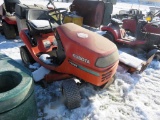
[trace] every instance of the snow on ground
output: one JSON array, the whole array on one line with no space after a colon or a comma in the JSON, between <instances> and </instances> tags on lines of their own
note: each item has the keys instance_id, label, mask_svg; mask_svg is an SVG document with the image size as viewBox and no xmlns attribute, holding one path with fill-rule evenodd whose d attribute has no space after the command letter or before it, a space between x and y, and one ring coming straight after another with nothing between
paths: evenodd
<instances>
[{"instance_id":1,"label":"snow on ground","mask_svg":"<svg viewBox=\"0 0 160 120\"><path fill-rule=\"evenodd\" d=\"M61 81L52 83L47 85L47 88L43 88L37 84L35 86L35 95L37 103L38 111L38 120L103 120L101 119L108 120L160 120L160 79L160 61L153 61L149 67L141 74L135 74L137 73L131 74L126 72L123 68L119 67L116 73L116 78L114 83L108 89L100 90L95 89L92 85L86 84L82 87L80 91L82 98L81 103L81 107L73 110L68 110L64 105L60 87L62 82ZM7 40L0 34L0 53L3 53L22 64L21 57L20 58L19 47L24 44L19 38L12 40ZM118 3L114 7L115 11L123 8L123 7L116 6L122 4L120 5L130 6L127 4ZM70 4L62 4L66 6ZM1 68L6 66L0 66ZM55 3L58 5L60 3ZM144 54L141 56L144 57ZM145 9L149 6L146 7Z\"/></svg>"}]
</instances>

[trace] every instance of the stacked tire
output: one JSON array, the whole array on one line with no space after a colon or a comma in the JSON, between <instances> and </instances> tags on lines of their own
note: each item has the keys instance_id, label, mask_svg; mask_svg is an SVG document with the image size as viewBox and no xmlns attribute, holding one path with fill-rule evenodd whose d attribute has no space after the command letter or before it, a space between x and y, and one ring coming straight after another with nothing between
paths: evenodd
<instances>
[{"instance_id":1,"label":"stacked tire","mask_svg":"<svg viewBox=\"0 0 160 120\"><path fill-rule=\"evenodd\" d=\"M35 98L34 93L34 83L31 76L30 72L18 63L8 57L4 55L0 54L0 60L1 58L0 65L0 66L4 66L5 64L5 67L0 70L0 120L36 120L37 118L37 110Z\"/></svg>"}]
</instances>

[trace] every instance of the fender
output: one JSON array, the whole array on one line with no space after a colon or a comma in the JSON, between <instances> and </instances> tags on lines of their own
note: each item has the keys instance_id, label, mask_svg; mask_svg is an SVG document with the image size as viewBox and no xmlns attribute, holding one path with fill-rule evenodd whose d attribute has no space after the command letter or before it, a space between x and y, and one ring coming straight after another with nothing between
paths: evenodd
<instances>
[{"instance_id":1,"label":"fender","mask_svg":"<svg viewBox=\"0 0 160 120\"><path fill-rule=\"evenodd\" d=\"M126 29L124 30L129 30L130 32L135 33L136 32L137 24L138 24L136 20L134 19L124 19L123 21L122 28Z\"/></svg>"},{"instance_id":2,"label":"fender","mask_svg":"<svg viewBox=\"0 0 160 120\"><path fill-rule=\"evenodd\" d=\"M18 24L17 23L15 19L10 19L7 17L2 17L2 21L4 21L9 24L14 25Z\"/></svg>"},{"instance_id":3,"label":"fender","mask_svg":"<svg viewBox=\"0 0 160 120\"><path fill-rule=\"evenodd\" d=\"M160 36L160 24L157 22L153 22L155 23L150 23L146 24L143 28L143 31L147 32L151 34L156 34Z\"/></svg>"},{"instance_id":4,"label":"fender","mask_svg":"<svg viewBox=\"0 0 160 120\"><path fill-rule=\"evenodd\" d=\"M102 31L106 31L111 33L113 36L115 41L118 41L116 40L120 38L119 30L114 27L115 26L110 25L108 26L103 26L101 29Z\"/></svg>"},{"instance_id":5,"label":"fender","mask_svg":"<svg viewBox=\"0 0 160 120\"><path fill-rule=\"evenodd\" d=\"M55 70L59 68L61 65L57 67L56 66L52 66L48 64L44 64L37 56L36 54L38 54L41 50L37 47L39 46L35 46L33 47L30 42L30 41L27 36L25 32L25 30L28 30L26 28L20 31L20 37L23 41L25 44L31 55L34 59L34 60L46 68L51 70ZM52 41L53 39L52 36L54 35L51 33L47 33L49 34L45 36L47 36L52 38ZM51 46L47 51L46 49L46 52L50 51L52 48ZM36 38L39 39L36 41L40 40L39 41L44 39L42 38L38 38L40 39ZM57 72L59 72L58 69ZM50 38L45 38L48 39Z\"/></svg>"}]
</instances>

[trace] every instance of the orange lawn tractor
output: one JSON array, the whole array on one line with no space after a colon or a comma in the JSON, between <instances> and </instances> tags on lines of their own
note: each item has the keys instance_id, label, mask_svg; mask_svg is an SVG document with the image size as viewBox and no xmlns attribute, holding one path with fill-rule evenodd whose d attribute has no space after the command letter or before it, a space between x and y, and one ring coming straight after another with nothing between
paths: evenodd
<instances>
[{"instance_id":1,"label":"orange lawn tractor","mask_svg":"<svg viewBox=\"0 0 160 120\"><path fill-rule=\"evenodd\" d=\"M27 25L27 29L23 29L20 33L20 37L25 45L20 48L20 52L23 63L27 66L31 64L36 61L42 66L52 71L45 76L45 82L52 82L58 80L64 80L62 84L62 92L64 96L66 105L68 109L73 109L80 106L80 99L81 99L78 87L76 83L73 78L78 78L82 82L84 81L90 83L95 86L109 86L114 80L114 76L118 66L119 61L119 57L117 48L115 44L104 37L77 25L72 23L69 23L61 25L61 21L60 19L62 14L66 13L67 9L61 8L51 10L40 10L32 9L28 10L27 18L26 19ZM40 56L47 53L48 57L45 58L51 62L47 63L41 60ZM67 80L63 79L70 78Z\"/></svg>"}]
</instances>

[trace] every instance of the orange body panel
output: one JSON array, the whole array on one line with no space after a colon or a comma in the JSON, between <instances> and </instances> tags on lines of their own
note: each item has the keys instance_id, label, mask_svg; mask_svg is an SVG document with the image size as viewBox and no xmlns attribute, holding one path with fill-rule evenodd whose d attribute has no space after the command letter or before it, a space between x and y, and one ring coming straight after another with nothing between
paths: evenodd
<instances>
[{"instance_id":1,"label":"orange body panel","mask_svg":"<svg viewBox=\"0 0 160 120\"><path fill-rule=\"evenodd\" d=\"M104 37L97 34L93 32L83 28L76 25L76 26L71 23L67 23L69 24L66 24L57 28L57 30L61 39L62 43L64 44L64 48L66 52L67 57L72 60L78 63L79 64L86 66L88 68L90 68L96 70L104 70L103 68L99 68L95 66L95 65L97 58L107 56L117 50L117 48L115 44L109 40ZM85 64L87 63L74 58L76 57L73 57L73 53L75 55L81 56L86 59L89 60L89 64ZM77 33L83 33L89 36L86 39L78 37Z\"/></svg>"},{"instance_id":2,"label":"orange body panel","mask_svg":"<svg viewBox=\"0 0 160 120\"><path fill-rule=\"evenodd\" d=\"M81 67L86 68L87 70L87 67L83 66L80 65L75 63L74 65L73 65L66 60L62 63L64 64L60 66L62 67L59 67L58 71L60 72L64 72L65 71L67 73L77 77L78 78L90 83L97 86L100 86L108 82L114 75L117 69L119 61L118 61L112 65L108 67L103 69L104 70L95 70L89 69L89 70L93 72L93 74L92 74L81 69Z\"/></svg>"},{"instance_id":3,"label":"orange body panel","mask_svg":"<svg viewBox=\"0 0 160 120\"><path fill-rule=\"evenodd\" d=\"M48 69L53 70L55 70L55 67L50 65L48 65L41 61L37 56L37 54L41 52L46 53L50 51L55 47L58 47L53 45L49 48L47 49L45 49L43 45L43 41L47 41L47 40L51 42L53 42L55 39L55 37L53 33L44 34L38 37L38 35L36 38L38 43L37 43L38 45L34 47L32 46L28 37L26 34L26 29L22 30L20 33L20 37L23 41L31 54L35 61L37 62Z\"/></svg>"},{"instance_id":4,"label":"orange body panel","mask_svg":"<svg viewBox=\"0 0 160 120\"><path fill-rule=\"evenodd\" d=\"M116 51L118 51L116 45L110 41L103 37L97 34L92 32L72 23L68 23L63 25L62 25L57 28L57 32L64 48L65 54L66 56L64 60L59 66L49 65L42 62L36 55L40 52L46 53L50 51L55 47L58 47L53 45L48 48L49 49L44 48L42 43L47 40L51 42L53 42L55 38L53 33L46 34L38 37L36 38L38 42L38 46L34 47L32 47L25 32L25 30L20 31L20 36L26 45L31 54L36 61L46 68L57 72L72 75L78 78L97 86L100 86L106 83L112 78L116 71L119 63L118 56L116 61L106 67L102 68L96 66L96 62L98 58L102 58L110 55ZM78 37L78 33L83 33L84 35L88 35L88 37L87 38L83 38L79 36ZM81 57L81 59L78 58Z\"/></svg>"}]
</instances>

